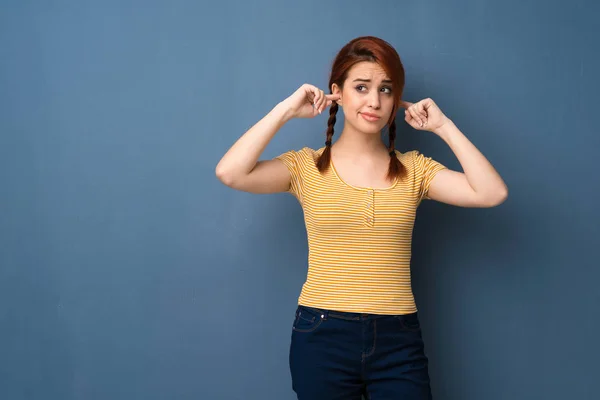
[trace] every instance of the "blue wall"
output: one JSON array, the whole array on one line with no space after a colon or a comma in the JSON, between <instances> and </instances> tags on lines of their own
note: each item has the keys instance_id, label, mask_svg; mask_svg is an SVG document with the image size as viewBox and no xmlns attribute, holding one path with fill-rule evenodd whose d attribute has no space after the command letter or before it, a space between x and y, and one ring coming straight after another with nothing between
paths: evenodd
<instances>
[{"instance_id":1,"label":"blue wall","mask_svg":"<svg viewBox=\"0 0 600 400\"><path fill-rule=\"evenodd\" d=\"M597 159L600 143L598 114L600 7L597 1L503 1L333 2L68 1L1 1L0 27L0 399L32 399L293 399L287 361L293 311L306 271L307 248L301 209L290 195L250 195L225 188L214 176L214 166L236 138L305 81L325 87L331 62L337 50L350 39L363 34L379 35L397 47L407 69L406 99L412 101L431 96L495 165L510 187L509 200L498 208L481 210L455 208L431 202L422 204L415 230L413 275L436 399L598 399L600 338L599 185ZM290 122L271 143L263 157L272 157L288 149L323 145L326 116ZM454 168L460 167L450 150L436 135L401 127L399 150L416 148Z\"/></svg>"}]
</instances>

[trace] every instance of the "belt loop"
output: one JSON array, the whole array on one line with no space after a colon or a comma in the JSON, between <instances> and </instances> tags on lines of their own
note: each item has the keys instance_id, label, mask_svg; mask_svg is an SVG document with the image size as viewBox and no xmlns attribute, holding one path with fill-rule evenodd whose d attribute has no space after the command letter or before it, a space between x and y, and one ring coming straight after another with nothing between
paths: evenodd
<instances>
[{"instance_id":1,"label":"belt loop","mask_svg":"<svg viewBox=\"0 0 600 400\"><path fill-rule=\"evenodd\" d=\"M322 320L327 320L329 312L328 310L321 310L321 316Z\"/></svg>"}]
</instances>

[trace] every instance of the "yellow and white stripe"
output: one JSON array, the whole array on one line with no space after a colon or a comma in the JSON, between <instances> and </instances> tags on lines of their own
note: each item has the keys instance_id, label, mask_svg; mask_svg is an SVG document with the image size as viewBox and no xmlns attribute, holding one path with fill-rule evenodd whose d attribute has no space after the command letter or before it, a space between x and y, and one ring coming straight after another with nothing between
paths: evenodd
<instances>
[{"instance_id":1,"label":"yellow and white stripe","mask_svg":"<svg viewBox=\"0 0 600 400\"><path fill-rule=\"evenodd\" d=\"M426 199L429 185L435 174L446 167L415 150L405 153L395 152L407 171L406 178L395 181L393 185L384 189L361 188L347 184L338 176L333 165L322 175L317 169L314 162L324 149L303 148L299 151L289 151L276 157L286 165L292 176L289 192L298 199L303 208L309 246L308 273L298 301L300 305L342 311L381 314L405 314L417 311L411 286L410 269L412 234L417 208L422 199Z\"/></svg>"}]
</instances>

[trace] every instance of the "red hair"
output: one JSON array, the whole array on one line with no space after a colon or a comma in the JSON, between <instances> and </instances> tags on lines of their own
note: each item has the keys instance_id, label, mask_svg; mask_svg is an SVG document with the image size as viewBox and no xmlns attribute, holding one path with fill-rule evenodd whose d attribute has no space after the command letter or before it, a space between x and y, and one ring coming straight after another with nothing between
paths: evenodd
<instances>
[{"instance_id":1,"label":"red hair","mask_svg":"<svg viewBox=\"0 0 600 400\"><path fill-rule=\"evenodd\" d=\"M388 170L388 178L391 179L403 177L406 172L404 165L400 162L395 153L396 124L395 120L405 83L405 74L403 65L397 52L389 43L379 38L371 36L357 37L346 44L338 53L333 62L329 83L330 92L334 83L342 88L350 70L355 64L366 61L378 63L384 70L392 81L392 91L394 104L388 121L390 162ZM324 172L329 166L331 158L331 141L334 131L334 126L339 105L334 101L330 108L330 114L327 131L326 146L323 152L316 162L316 166L320 172Z\"/></svg>"}]
</instances>

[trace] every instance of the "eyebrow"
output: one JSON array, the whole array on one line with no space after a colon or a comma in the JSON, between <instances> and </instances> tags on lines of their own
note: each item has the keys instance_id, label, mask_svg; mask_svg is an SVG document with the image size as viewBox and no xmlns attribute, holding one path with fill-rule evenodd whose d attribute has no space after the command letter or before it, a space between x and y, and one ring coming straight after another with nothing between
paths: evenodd
<instances>
[{"instance_id":1,"label":"eyebrow","mask_svg":"<svg viewBox=\"0 0 600 400\"><path fill-rule=\"evenodd\" d=\"M359 78L357 79L356 79L352 82L371 82L371 80L369 79L365 79ZM387 83L391 84L393 82L390 80L383 80L382 83Z\"/></svg>"}]
</instances>

